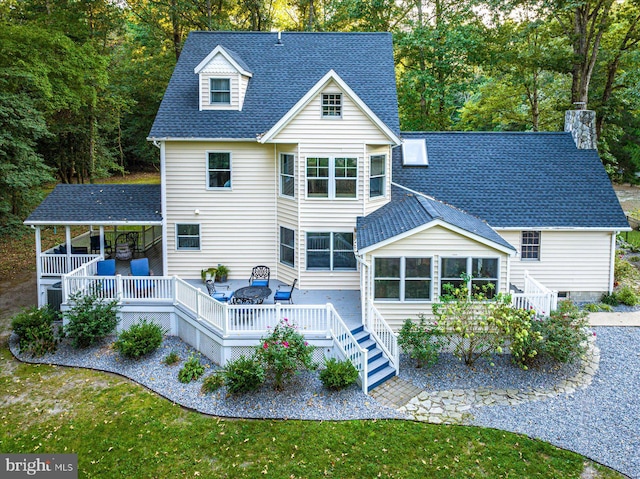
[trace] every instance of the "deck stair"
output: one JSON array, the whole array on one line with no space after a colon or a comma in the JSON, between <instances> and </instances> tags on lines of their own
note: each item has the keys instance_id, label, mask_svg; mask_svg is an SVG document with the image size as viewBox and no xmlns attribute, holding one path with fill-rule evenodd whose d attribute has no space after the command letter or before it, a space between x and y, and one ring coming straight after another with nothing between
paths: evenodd
<instances>
[{"instance_id":1,"label":"deck stair","mask_svg":"<svg viewBox=\"0 0 640 479\"><path fill-rule=\"evenodd\" d=\"M395 368L392 367L388 358L363 325L350 331L361 347L368 350L368 357L367 392L368 392L397 375Z\"/></svg>"}]
</instances>

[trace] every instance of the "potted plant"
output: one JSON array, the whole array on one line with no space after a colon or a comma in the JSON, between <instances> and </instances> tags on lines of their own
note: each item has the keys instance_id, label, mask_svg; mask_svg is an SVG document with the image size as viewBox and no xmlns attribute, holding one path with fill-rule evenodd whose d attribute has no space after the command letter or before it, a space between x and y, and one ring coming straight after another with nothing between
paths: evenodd
<instances>
[{"instance_id":1,"label":"potted plant","mask_svg":"<svg viewBox=\"0 0 640 479\"><path fill-rule=\"evenodd\" d=\"M216 277L218 281L222 282L226 282L229 271L229 270L226 266L222 265L218 265L216 271Z\"/></svg>"},{"instance_id":2,"label":"potted plant","mask_svg":"<svg viewBox=\"0 0 640 479\"><path fill-rule=\"evenodd\" d=\"M212 279L216 276L217 269L213 267L209 267L201 270L201 277L203 281L204 282L208 281Z\"/></svg>"}]
</instances>

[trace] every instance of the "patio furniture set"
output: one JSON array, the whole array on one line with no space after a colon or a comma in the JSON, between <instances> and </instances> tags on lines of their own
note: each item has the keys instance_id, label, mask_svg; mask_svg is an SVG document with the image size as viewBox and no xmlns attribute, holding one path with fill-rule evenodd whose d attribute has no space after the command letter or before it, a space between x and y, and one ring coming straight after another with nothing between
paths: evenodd
<instances>
[{"instance_id":1,"label":"patio furniture set","mask_svg":"<svg viewBox=\"0 0 640 479\"><path fill-rule=\"evenodd\" d=\"M269 287L270 275L270 267L260 265L253 268L249 281L249 286L244 287L234 291L229 291L229 286L226 287L226 291L220 291L216 289L214 280L210 280L206 281L206 285L209 295L218 301L227 302L234 304L261 304L273 293ZM293 305L292 296L293 290L297 282L297 278L292 285L279 285L274 297L274 303L286 301Z\"/></svg>"}]
</instances>

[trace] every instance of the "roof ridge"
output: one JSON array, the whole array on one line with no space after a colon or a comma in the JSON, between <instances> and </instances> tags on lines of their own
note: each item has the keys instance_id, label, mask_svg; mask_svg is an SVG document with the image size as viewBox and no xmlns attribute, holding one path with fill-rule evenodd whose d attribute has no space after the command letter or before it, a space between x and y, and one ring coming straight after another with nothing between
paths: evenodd
<instances>
[{"instance_id":1,"label":"roof ridge","mask_svg":"<svg viewBox=\"0 0 640 479\"><path fill-rule=\"evenodd\" d=\"M406 134L411 135L418 134L422 135L427 134L439 134L456 135L460 134L477 135L537 135L535 136L544 135L565 135L570 134L569 132L559 131L491 131L461 131L457 130L455 131L401 131L401 136Z\"/></svg>"},{"instance_id":2,"label":"roof ridge","mask_svg":"<svg viewBox=\"0 0 640 479\"><path fill-rule=\"evenodd\" d=\"M421 195L416 196L418 202L433 219L443 219L442 214L438 212L434 206L426 197Z\"/></svg>"}]
</instances>

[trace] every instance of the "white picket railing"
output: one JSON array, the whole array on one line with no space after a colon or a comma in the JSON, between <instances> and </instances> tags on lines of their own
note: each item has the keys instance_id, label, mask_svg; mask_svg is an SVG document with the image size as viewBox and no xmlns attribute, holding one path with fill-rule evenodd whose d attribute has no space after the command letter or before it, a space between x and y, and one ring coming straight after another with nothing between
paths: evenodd
<instances>
[{"instance_id":1,"label":"white picket railing","mask_svg":"<svg viewBox=\"0 0 640 479\"><path fill-rule=\"evenodd\" d=\"M330 332L335 344L345 359L348 359L355 366L358 371L361 382L361 388L366 394L368 390L368 350L361 347L351 332L337 312L335 310L332 305L328 304L327 309Z\"/></svg>"},{"instance_id":2,"label":"white picket railing","mask_svg":"<svg viewBox=\"0 0 640 479\"><path fill-rule=\"evenodd\" d=\"M54 254L42 253L40 256L41 276L61 276L74 271L81 266L96 259L100 259L100 255L90 254L73 254L69 255L63 254Z\"/></svg>"},{"instance_id":3,"label":"white picket railing","mask_svg":"<svg viewBox=\"0 0 640 479\"><path fill-rule=\"evenodd\" d=\"M279 303L271 305L236 305L217 301L199 289L176 277L149 277L95 276L96 262L92 262L63 277L63 301L67 302L70 296L78 292L95 295L105 299L114 299L125 303L152 302L178 305L190 313L193 318L207 325L223 337L263 336L281 320L286 318L298 328L299 332L305 336L332 338L336 346L345 359L349 359L359 371L363 392L367 390L368 351L361 347L333 306L329 304L323 305L283 305ZM386 344L392 343L386 332L378 335L385 338ZM386 346L390 351L394 351L394 346Z\"/></svg>"},{"instance_id":4,"label":"white picket railing","mask_svg":"<svg viewBox=\"0 0 640 479\"><path fill-rule=\"evenodd\" d=\"M528 309L533 309L537 316L548 316L551 312L557 308L557 292L549 289L536 280L525 270L524 281L524 292L520 293L512 293L512 305L517 308Z\"/></svg>"},{"instance_id":5,"label":"white picket railing","mask_svg":"<svg viewBox=\"0 0 640 479\"><path fill-rule=\"evenodd\" d=\"M382 349L391 363L391 366L395 368L396 372L399 372L399 350L397 334L393 331L380 313L375 307L370 299L368 302L368 313L366 317L367 323L367 328L374 339Z\"/></svg>"}]
</instances>

